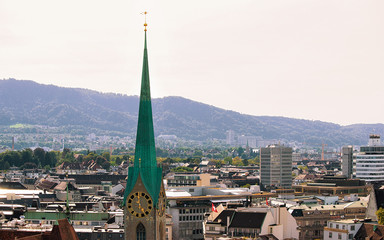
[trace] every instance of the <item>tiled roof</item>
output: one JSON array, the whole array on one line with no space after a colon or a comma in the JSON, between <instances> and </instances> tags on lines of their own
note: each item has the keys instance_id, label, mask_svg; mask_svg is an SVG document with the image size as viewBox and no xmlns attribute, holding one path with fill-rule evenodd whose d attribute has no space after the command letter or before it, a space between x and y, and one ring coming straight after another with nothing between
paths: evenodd
<instances>
[{"instance_id":1,"label":"tiled roof","mask_svg":"<svg viewBox=\"0 0 384 240\"><path fill-rule=\"evenodd\" d=\"M369 223L364 223L356 234L354 238L354 239L359 240L363 240L367 239L374 240L379 240L384 239L384 225L381 225Z\"/></svg>"},{"instance_id":2,"label":"tiled roof","mask_svg":"<svg viewBox=\"0 0 384 240\"><path fill-rule=\"evenodd\" d=\"M59 225L54 226L51 232L38 233L29 231L7 230L0 230L0 239L12 240L16 239L21 240L79 240L79 239L73 227L69 223L67 219L60 219L59 221L58 219Z\"/></svg>"},{"instance_id":3,"label":"tiled roof","mask_svg":"<svg viewBox=\"0 0 384 240\"><path fill-rule=\"evenodd\" d=\"M229 227L232 228L256 228L261 229L262 224L263 224L266 213L254 212L235 212Z\"/></svg>"}]
</instances>

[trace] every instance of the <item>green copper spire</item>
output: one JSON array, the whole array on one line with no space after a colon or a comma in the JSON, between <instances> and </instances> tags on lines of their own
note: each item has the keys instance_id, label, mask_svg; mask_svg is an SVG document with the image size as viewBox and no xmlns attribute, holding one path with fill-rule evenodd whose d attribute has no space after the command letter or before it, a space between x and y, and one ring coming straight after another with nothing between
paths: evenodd
<instances>
[{"instance_id":1,"label":"green copper spire","mask_svg":"<svg viewBox=\"0 0 384 240\"><path fill-rule=\"evenodd\" d=\"M146 189L149 193L154 201L154 205L157 203L158 197L160 191L162 175L162 168L157 166L155 145L154 136L152 113L151 97L150 92L149 73L147 49L147 43L146 32L145 30L144 51L141 87L140 102L138 118L138 123L136 139L136 143L134 165L128 169L128 176L123 205L125 205L126 199L128 195L132 190L136 183L138 176L140 176Z\"/></svg>"}]
</instances>

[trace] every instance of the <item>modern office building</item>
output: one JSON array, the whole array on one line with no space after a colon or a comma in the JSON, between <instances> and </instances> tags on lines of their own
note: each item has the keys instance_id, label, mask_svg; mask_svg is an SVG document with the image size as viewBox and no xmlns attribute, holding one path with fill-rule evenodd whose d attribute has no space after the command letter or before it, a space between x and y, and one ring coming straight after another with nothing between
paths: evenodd
<instances>
[{"instance_id":1,"label":"modern office building","mask_svg":"<svg viewBox=\"0 0 384 240\"><path fill-rule=\"evenodd\" d=\"M260 177L261 183L264 187L268 189L279 188L283 188L288 189L292 188L292 148L279 145L270 145L265 148L261 148L260 153Z\"/></svg>"},{"instance_id":2,"label":"modern office building","mask_svg":"<svg viewBox=\"0 0 384 240\"><path fill-rule=\"evenodd\" d=\"M342 170L342 174L348 178L348 179L353 178L353 146L346 146L342 147L342 164L341 166Z\"/></svg>"},{"instance_id":3,"label":"modern office building","mask_svg":"<svg viewBox=\"0 0 384 240\"><path fill-rule=\"evenodd\" d=\"M381 143L379 135L370 135L368 146L364 146L360 148L360 152L355 156L356 160L356 177L363 180L371 182L378 181L384 181L384 147Z\"/></svg>"}]
</instances>

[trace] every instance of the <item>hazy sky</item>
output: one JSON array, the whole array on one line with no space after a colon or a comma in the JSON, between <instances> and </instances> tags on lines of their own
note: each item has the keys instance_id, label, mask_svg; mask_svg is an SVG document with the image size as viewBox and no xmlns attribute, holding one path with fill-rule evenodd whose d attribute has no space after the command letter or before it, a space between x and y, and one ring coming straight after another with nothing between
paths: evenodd
<instances>
[{"instance_id":1,"label":"hazy sky","mask_svg":"<svg viewBox=\"0 0 384 240\"><path fill-rule=\"evenodd\" d=\"M226 109L254 115L282 116L332 122L345 125L355 123L384 123L384 0L347 0L343 1L333 0L184 0L111 0L68 0L64 1L44 0L0 0L0 78L15 78L68 87L88 88L99 91L138 95L141 72L144 33L143 28L144 18L141 12L148 11L148 44L152 97L180 96Z\"/></svg>"}]
</instances>

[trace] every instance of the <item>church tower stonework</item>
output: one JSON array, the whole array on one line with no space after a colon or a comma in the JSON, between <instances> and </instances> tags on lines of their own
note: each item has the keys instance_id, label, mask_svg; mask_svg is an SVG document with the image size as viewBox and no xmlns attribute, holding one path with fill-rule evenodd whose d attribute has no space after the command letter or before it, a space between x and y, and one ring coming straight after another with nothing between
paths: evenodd
<instances>
[{"instance_id":1,"label":"church tower stonework","mask_svg":"<svg viewBox=\"0 0 384 240\"><path fill-rule=\"evenodd\" d=\"M166 236L165 232L166 224L165 212L166 204L166 198L162 175L162 168L157 164L155 147L150 89L149 78L149 72L147 50L147 33L146 28L147 24L145 23L145 28L144 51L140 98L137 133L136 138L135 157L133 166L129 167L126 187L123 201L124 211L124 216L125 240L165 240Z\"/></svg>"}]
</instances>

